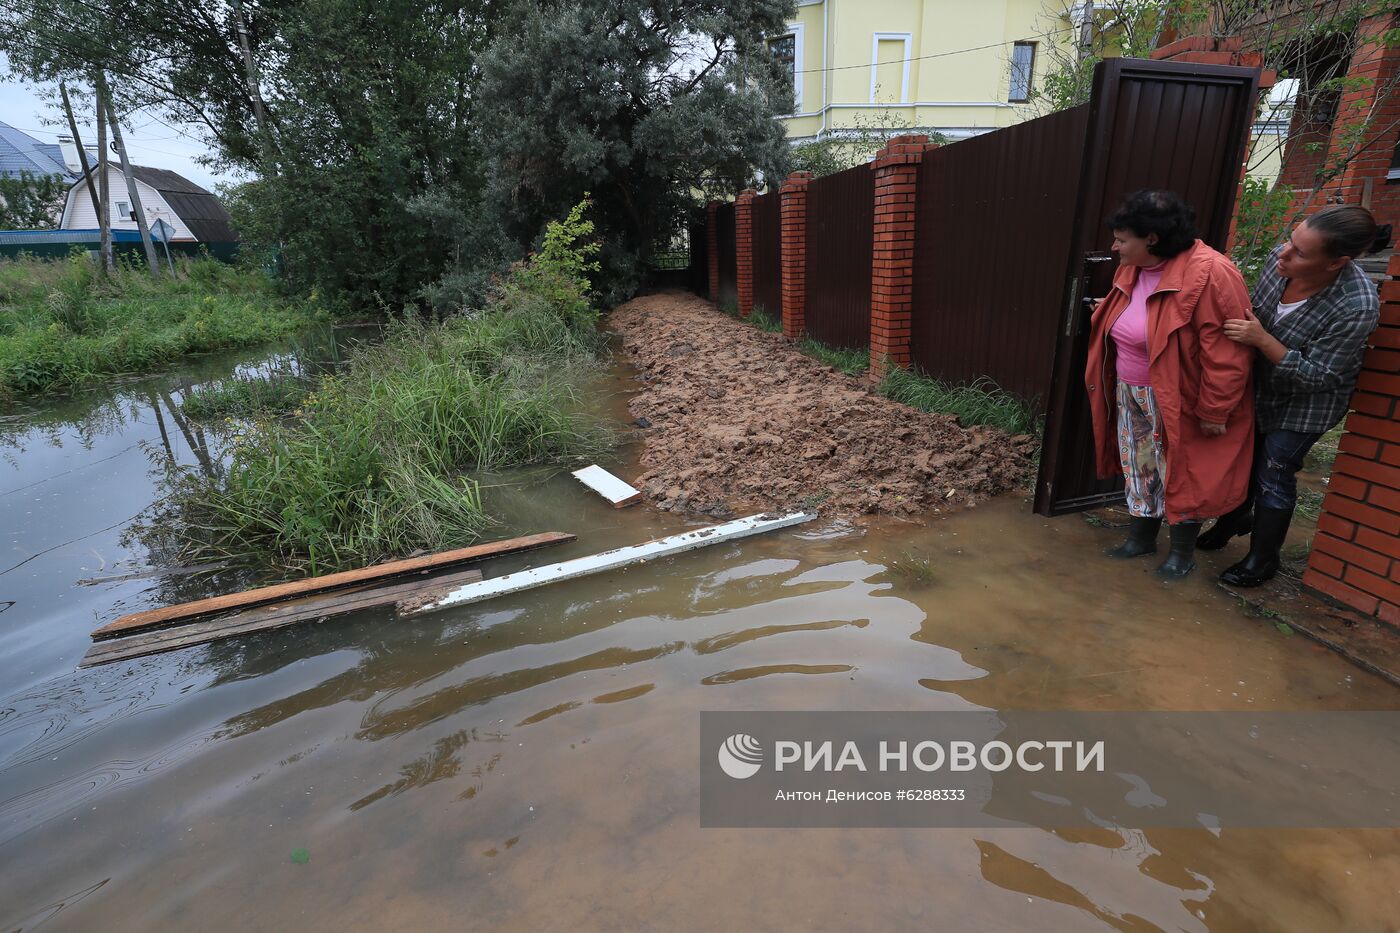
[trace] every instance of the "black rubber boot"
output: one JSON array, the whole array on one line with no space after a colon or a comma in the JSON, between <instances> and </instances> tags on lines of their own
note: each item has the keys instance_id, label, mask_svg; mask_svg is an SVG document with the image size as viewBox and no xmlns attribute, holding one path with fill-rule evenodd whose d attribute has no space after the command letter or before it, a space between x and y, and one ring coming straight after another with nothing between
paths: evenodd
<instances>
[{"instance_id":1,"label":"black rubber boot","mask_svg":"<svg viewBox=\"0 0 1400 933\"><path fill-rule=\"evenodd\" d=\"M1247 502L1234 510L1219 518L1209 530L1199 536L1196 547L1200 550L1215 551L1224 549L1232 538L1249 534L1253 526L1252 503Z\"/></svg>"},{"instance_id":2,"label":"black rubber boot","mask_svg":"<svg viewBox=\"0 0 1400 933\"><path fill-rule=\"evenodd\" d=\"M1221 582L1235 587L1252 587L1259 586L1273 577L1279 569L1281 551L1293 514L1292 508L1287 510L1256 506L1254 513L1254 524L1249 553L1244 559L1225 570L1220 577Z\"/></svg>"},{"instance_id":3,"label":"black rubber boot","mask_svg":"<svg viewBox=\"0 0 1400 933\"><path fill-rule=\"evenodd\" d=\"M1201 527L1201 522L1192 522L1169 525L1170 549L1167 559L1156 569L1157 575L1164 579L1178 579L1183 578L1192 572L1196 566L1193 557Z\"/></svg>"},{"instance_id":4,"label":"black rubber boot","mask_svg":"<svg viewBox=\"0 0 1400 933\"><path fill-rule=\"evenodd\" d=\"M1129 559L1148 554L1154 554L1157 550L1156 540L1162 522L1162 518L1146 518L1133 516L1129 528L1129 535L1123 544L1105 551L1106 556L1117 559Z\"/></svg>"}]
</instances>

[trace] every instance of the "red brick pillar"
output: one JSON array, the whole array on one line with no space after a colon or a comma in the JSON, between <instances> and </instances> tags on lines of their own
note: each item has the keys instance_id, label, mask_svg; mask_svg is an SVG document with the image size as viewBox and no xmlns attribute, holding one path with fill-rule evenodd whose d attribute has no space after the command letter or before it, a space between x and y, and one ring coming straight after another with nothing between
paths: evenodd
<instances>
[{"instance_id":1,"label":"red brick pillar","mask_svg":"<svg viewBox=\"0 0 1400 933\"><path fill-rule=\"evenodd\" d=\"M708 202L706 209L707 266L708 274L708 297L711 302L717 302L719 294L719 276L718 215L719 204L715 202Z\"/></svg>"},{"instance_id":2,"label":"red brick pillar","mask_svg":"<svg viewBox=\"0 0 1400 933\"><path fill-rule=\"evenodd\" d=\"M752 209L756 191L752 189L745 189L737 198L735 207L736 229L736 269L738 310L740 317L746 318L750 315L753 304Z\"/></svg>"},{"instance_id":3,"label":"red brick pillar","mask_svg":"<svg viewBox=\"0 0 1400 933\"><path fill-rule=\"evenodd\" d=\"M872 163L875 173L874 238L873 242L870 341L870 378L880 379L886 362L906 369L910 364L910 345L912 306L912 280L918 172L923 153L929 147L927 135L905 135L891 138Z\"/></svg>"},{"instance_id":4,"label":"red brick pillar","mask_svg":"<svg viewBox=\"0 0 1400 933\"><path fill-rule=\"evenodd\" d=\"M1388 270L1393 279L1381 286L1382 309L1380 325L1372 335L1333 470L1304 580L1307 585L1367 614L1378 615L1385 621L1400 626L1400 256L1392 257Z\"/></svg>"},{"instance_id":5,"label":"red brick pillar","mask_svg":"<svg viewBox=\"0 0 1400 933\"><path fill-rule=\"evenodd\" d=\"M798 171L790 174L780 186L781 272L781 293L783 332L788 339L799 340L805 331L806 264L806 223L807 189L812 177L811 171Z\"/></svg>"},{"instance_id":6,"label":"red brick pillar","mask_svg":"<svg viewBox=\"0 0 1400 933\"><path fill-rule=\"evenodd\" d=\"M1330 144L1324 167L1348 162L1338 177L1326 183L1316 199L1309 206L1309 214L1330 204L1368 204L1379 223L1400 223L1400 185L1387 184L1387 176L1397 144L1397 127L1400 121L1400 45L1385 43L1390 31L1400 25L1400 14L1386 13L1364 19L1357 29L1362 39L1351 59L1346 77L1348 84L1342 93L1332 125ZM1359 146L1354 133L1364 126Z\"/></svg>"}]
</instances>

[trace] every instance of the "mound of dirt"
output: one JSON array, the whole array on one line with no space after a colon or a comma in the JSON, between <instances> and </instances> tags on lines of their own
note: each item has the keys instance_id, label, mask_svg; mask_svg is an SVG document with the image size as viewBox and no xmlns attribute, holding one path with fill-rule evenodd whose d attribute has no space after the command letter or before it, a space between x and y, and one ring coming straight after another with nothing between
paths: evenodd
<instances>
[{"instance_id":1,"label":"mound of dirt","mask_svg":"<svg viewBox=\"0 0 1400 933\"><path fill-rule=\"evenodd\" d=\"M731 319L694 294L672 292L640 297L617 308L608 319L640 373L644 388L628 405L644 429L643 474L634 482L657 508L725 517L747 509L815 507L827 514L850 516L879 513L899 517L969 506L1022 484L1029 469L1035 439L983 427L963 428L954 417L922 412L878 395L866 381L845 375L798 352L787 340Z\"/></svg>"}]
</instances>

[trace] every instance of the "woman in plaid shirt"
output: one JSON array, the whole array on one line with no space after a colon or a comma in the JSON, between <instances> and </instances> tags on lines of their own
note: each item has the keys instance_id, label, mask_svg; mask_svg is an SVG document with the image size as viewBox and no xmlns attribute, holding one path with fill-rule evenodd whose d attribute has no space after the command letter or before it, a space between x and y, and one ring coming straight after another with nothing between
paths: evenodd
<instances>
[{"instance_id":1,"label":"woman in plaid shirt","mask_svg":"<svg viewBox=\"0 0 1400 933\"><path fill-rule=\"evenodd\" d=\"M1378 227L1368 210L1354 205L1327 208L1296 227L1287 241L1272 252L1252 295L1253 312L1248 319L1223 324L1227 338L1256 349L1256 442L1250 495L1240 507L1223 517L1197 543L1204 550L1222 549L1232 537L1252 532L1249 555L1223 572L1221 581L1241 588L1260 585L1275 575L1296 502L1296 474L1313 444L1344 417L1355 388L1367 342L1379 319L1378 290L1353 260L1374 248Z\"/></svg>"}]
</instances>

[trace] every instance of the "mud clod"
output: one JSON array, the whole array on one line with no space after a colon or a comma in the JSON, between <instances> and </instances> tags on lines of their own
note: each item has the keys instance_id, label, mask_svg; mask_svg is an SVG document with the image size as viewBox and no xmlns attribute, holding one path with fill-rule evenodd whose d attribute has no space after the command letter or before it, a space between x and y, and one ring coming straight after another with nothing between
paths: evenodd
<instances>
[{"instance_id":1,"label":"mud clod","mask_svg":"<svg viewBox=\"0 0 1400 933\"><path fill-rule=\"evenodd\" d=\"M880 514L902 517L969 506L1021 485L1029 471L1035 440L1027 435L1012 437L989 427L963 428L954 417L922 412L878 395L871 385L802 355L783 338L734 321L697 296L673 292L640 297L617 308L608 320L640 374L641 391L629 402L631 415L650 423L642 459L643 473L633 482L657 508L718 516L749 508L819 507L824 513L845 516Z\"/></svg>"}]
</instances>

